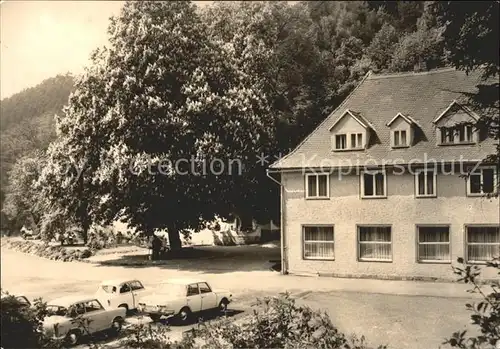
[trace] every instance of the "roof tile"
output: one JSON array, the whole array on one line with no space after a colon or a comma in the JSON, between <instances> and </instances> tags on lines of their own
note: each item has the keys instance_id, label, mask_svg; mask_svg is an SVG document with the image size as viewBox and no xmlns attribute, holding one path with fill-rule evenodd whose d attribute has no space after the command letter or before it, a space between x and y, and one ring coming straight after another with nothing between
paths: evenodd
<instances>
[{"instance_id":1,"label":"roof tile","mask_svg":"<svg viewBox=\"0 0 500 349\"><path fill-rule=\"evenodd\" d=\"M381 75L368 74L346 99L293 151L272 165L271 168L278 169L333 167L360 165L369 160L372 166L373 161L388 164L395 162L401 164L411 162L426 162L433 159L440 162L465 161L479 161L494 152L495 146L494 140L488 138L475 145L438 146L436 136L436 130L433 121L455 100L460 103L466 101L465 93L477 91L477 86L480 82L480 73L468 73L449 68L422 73L404 73ZM336 120L344 114L347 109L358 114L371 125L380 141L363 151L335 152L331 150L331 135L329 130ZM386 124L400 112L414 120L425 136L411 147L402 149L392 149L390 139L390 129Z\"/></svg>"}]
</instances>

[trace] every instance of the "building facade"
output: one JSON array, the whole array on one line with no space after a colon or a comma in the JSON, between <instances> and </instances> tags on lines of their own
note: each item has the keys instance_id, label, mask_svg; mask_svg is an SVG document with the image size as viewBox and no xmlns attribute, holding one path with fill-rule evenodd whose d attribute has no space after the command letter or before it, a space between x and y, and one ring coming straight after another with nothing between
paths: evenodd
<instances>
[{"instance_id":1,"label":"building facade","mask_svg":"<svg viewBox=\"0 0 500 349\"><path fill-rule=\"evenodd\" d=\"M292 152L271 166L270 175L280 176L282 199L282 268L285 273L327 275L353 277L454 279L451 267L458 257L464 257L468 262L482 264L500 255L500 201L494 194L498 192L498 164L486 164L481 161L495 151L495 141L475 129L474 125L481 113L469 107L466 96L476 88L479 78L450 68L430 72L383 75L368 74L339 107L334 111ZM485 270L485 278L499 277L492 271Z\"/></svg>"}]
</instances>

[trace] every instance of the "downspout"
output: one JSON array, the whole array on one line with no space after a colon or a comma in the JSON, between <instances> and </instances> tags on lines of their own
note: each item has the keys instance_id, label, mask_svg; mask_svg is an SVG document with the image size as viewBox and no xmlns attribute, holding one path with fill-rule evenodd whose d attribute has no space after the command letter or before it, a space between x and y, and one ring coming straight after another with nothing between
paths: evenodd
<instances>
[{"instance_id":1,"label":"downspout","mask_svg":"<svg viewBox=\"0 0 500 349\"><path fill-rule=\"evenodd\" d=\"M280 241L281 253L281 274L284 275L288 274L287 267L286 249L285 238L285 211L284 213L285 207L284 196L285 192L283 184L270 175L269 169L266 169L266 176L276 183L280 186L280 233L281 237Z\"/></svg>"}]
</instances>

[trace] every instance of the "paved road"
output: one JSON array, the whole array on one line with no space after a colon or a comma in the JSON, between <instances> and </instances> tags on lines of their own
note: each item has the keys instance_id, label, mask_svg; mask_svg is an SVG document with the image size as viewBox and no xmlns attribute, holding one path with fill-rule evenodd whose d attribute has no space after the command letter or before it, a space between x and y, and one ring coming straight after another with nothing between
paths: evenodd
<instances>
[{"instance_id":1,"label":"paved road","mask_svg":"<svg viewBox=\"0 0 500 349\"><path fill-rule=\"evenodd\" d=\"M22 293L32 298L38 296L48 299L75 292L94 292L102 279L122 277L140 278L146 286L170 277L203 277L217 288L229 288L236 297L234 308L243 310L247 309L256 297L274 294L284 291L296 292L305 291L314 291L304 296L299 302L314 308L326 311L330 316L334 324L343 332L364 335L370 344L389 344L390 348L401 349L438 349L445 336L450 336L453 331L464 329L469 323L469 315L465 310L464 304L471 301L463 298L469 296L460 285L448 284L382 281L378 280L356 280L325 278L313 278L282 276L269 271L253 270L229 272L209 272L206 267L203 272L171 268L153 267L142 268L94 265L86 263L66 263L53 261L1 248L2 288L14 293ZM422 294L447 296L446 298L423 296ZM183 331L184 327L176 330Z\"/></svg>"}]
</instances>

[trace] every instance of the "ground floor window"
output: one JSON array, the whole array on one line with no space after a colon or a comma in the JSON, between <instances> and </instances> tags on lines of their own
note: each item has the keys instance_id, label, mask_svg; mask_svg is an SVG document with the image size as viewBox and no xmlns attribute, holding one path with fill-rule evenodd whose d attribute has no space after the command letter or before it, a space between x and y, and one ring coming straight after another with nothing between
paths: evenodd
<instances>
[{"instance_id":1,"label":"ground floor window","mask_svg":"<svg viewBox=\"0 0 500 349\"><path fill-rule=\"evenodd\" d=\"M450 252L450 235L448 226L417 226L418 234L418 260L421 262L447 262L451 261Z\"/></svg>"},{"instance_id":2,"label":"ground floor window","mask_svg":"<svg viewBox=\"0 0 500 349\"><path fill-rule=\"evenodd\" d=\"M483 262L490 261L496 257L500 257L500 226L466 226L467 257L468 261L473 262Z\"/></svg>"},{"instance_id":3,"label":"ground floor window","mask_svg":"<svg viewBox=\"0 0 500 349\"><path fill-rule=\"evenodd\" d=\"M303 252L304 259L327 259L334 260L334 226L303 226L303 248L304 254Z\"/></svg>"},{"instance_id":4,"label":"ground floor window","mask_svg":"<svg viewBox=\"0 0 500 349\"><path fill-rule=\"evenodd\" d=\"M390 226L358 226L358 259L361 261L392 261L392 234Z\"/></svg>"}]
</instances>

